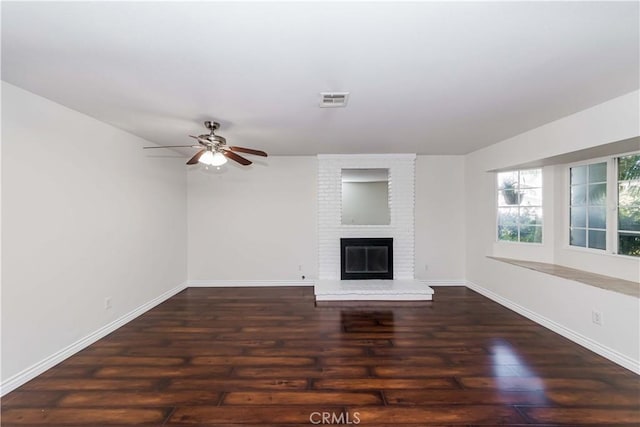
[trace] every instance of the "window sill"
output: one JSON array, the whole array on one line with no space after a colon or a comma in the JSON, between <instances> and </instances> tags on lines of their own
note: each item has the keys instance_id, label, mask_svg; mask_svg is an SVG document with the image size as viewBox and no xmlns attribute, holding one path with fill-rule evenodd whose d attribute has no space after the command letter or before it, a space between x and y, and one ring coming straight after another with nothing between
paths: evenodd
<instances>
[{"instance_id":1,"label":"window sill","mask_svg":"<svg viewBox=\"0 0 640 427\"><path fill-rule=\"evenodd\" d=\"M616 253L604 250L600 250L589 248L580 247L567 245L562 248L562 249L579 253L596 255L603 256L613 257L622 259L626 259L632 261L638 261L640 257L628 255Z\"/></svg>"},{"instance_id":2,"label":"window sill","mask_svg":"<svg viewBox=\"0 0 640 427\"><path fill-rule=\"evenodd\" d=\"M540 247L544 246L544 242L533 242L515 241L501 240L497 240L494 242L500 245L510 245L523 246Z\"/></svg>"},{"instance_id":3,"label":"window sill","mask_svg":"<svg viewBox=\"0 0 640 427\"><path fill-rule=\"evenodd\" d=\"M489 256L488 258L498 261L540 272L562 278L579 282L588 285L634 297L640 299L640 284L635 282L598 274L554 264L521 260Z\"/></svg>"}]
</instances>

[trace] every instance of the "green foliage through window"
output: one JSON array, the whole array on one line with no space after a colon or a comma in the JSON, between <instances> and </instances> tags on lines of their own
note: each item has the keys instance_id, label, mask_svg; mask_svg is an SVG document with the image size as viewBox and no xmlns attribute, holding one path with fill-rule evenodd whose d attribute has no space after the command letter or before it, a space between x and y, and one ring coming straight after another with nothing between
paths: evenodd
<instances>
[{"instance_id":1,"label":"green foliage through window","mask_svg":"<svg viewBox=\"0 0 640 427\"><path fill-rule=\"evenodd\" d=\"M633 256L640 256L640 153L617 158L618 176L618 253Z\"/></svg>"}]
</instances>

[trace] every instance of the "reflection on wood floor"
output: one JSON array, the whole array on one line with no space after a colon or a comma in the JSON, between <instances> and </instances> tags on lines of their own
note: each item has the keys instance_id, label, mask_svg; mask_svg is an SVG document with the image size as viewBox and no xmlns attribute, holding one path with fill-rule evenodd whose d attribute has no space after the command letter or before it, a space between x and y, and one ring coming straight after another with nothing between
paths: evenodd
<instances>
[{"instance_id":1,"label":"reflection on wood floor","mask_svg":"<svg viewBox=\"0 0 640 427\"><path fill-rule=\"evenodd\" d=\"M549 425L640 425L640 377L467 289L438 287L433 302L421 307L402 307L402 303L372 307L314 307L313 288L290 287L286 288L189 288L2 398L2 426L27 425L124 425L274 426L342 424L384 426L544 424Z\"/></svg>"}]
</instances>

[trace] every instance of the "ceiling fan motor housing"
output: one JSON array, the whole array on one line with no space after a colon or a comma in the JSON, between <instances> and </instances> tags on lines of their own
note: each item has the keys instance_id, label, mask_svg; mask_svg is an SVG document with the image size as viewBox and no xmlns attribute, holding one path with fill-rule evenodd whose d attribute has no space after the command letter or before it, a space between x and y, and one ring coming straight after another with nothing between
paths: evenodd
<instances>
[{"instance_id":1,"label":"ceiling fan motor housing","mask_svg":"<svg viewBox=\"0 0 640 427\"><path fill-rule=\"evenodd\" d=\"M204 123L205 127L213 132L214 131L218 129L219 129L220 125L218 122L210 121L205 121Z\"/></svg>"}]
</instances>

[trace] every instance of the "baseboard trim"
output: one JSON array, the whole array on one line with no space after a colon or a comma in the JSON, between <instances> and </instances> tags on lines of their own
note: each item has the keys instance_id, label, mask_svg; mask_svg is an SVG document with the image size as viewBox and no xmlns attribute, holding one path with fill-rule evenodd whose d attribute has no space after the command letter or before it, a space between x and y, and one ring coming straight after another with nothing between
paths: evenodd
<instances>
[{"instance_id":1,"label":"baseboard trim","mask_svg":"<svg viewBox=\"0 0 640 427\"><path fill-rule=\"evenodd\" d=\"M462 279L458 280L451 280L447 279L441 280L434 279L434 280L429 279L427 280L419 280L422 282L431 287L432 286L466 286L467 284L466 280Z\"/></svg>"},{"instance_id":2,"label":"baseboard trim","mask_svg":"<svg viewBox=\"0 0 640 427\"><path fill-rule=\"evenodd\" d=\"M40 361L0 383L0 396L3 396L78 352L127 323L173 296L186 288L186 283L182 283L115 320Z\"/></svg>"},{"instance_id":3,"label":"baseboard trim","mask_svg":"<svg viewBox=\"0 0 640 427\"><path fill-rule=\"evenodd\" d=\"M538 314L473 282L467 281L466 286L470 289L475 291L492 300L541 325L586 348L635 373L640 375L640 361L631 358L597 342L554 321Z\"/></svg>"},{"instance_id":4,"label":"baseboard trim","mask_svg":"<svg viewBox=\"0 0 640 427\"><path fill-rule=\"evenodd\" d=\"M187 280L187 287L277 287L300 286L314 286L315 281L311 280Z\"/></svg>"}]
</instances>

